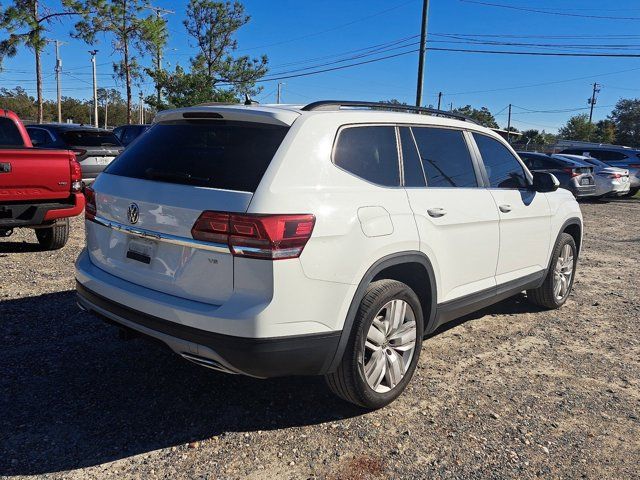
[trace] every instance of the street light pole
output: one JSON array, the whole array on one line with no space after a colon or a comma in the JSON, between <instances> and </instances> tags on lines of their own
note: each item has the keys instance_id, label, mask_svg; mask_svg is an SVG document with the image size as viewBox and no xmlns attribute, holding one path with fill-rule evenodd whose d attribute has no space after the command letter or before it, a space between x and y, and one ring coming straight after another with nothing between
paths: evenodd
<instances>
[{"instance_id":1,"label":"street light pole","mask_svg":"<svg viewBox=\"0 0 640 480\"><path fill-rule=\"evenodd\" d=\"M429 0L423 0L421 35L419 54L418 76L417 81L416 106L419 107L422 105L423 81L424 77L424 67L426 50L427 30L428 16Z\"/></svg>"},{"instance_id":2,"label":"street light pole","mask_svg":"<svg viewBox=\"0 0 640 480\"><path fill-rule=\"evenodd\" d=\"M508 117L507 136L507 140L510 144L511 123L512 109L512 104L509 104L508 109Z\"/></svg>"},{"instance_id":3,"label":"street light pole","mask_svg":"<svg viewBox=\"0 0 640 480\"><path fill-rule=\"evenodd\" d=\"M93 100L94 104L93 113L93 123L96 128L98 127L98 110L97 87L96 62L96 55L98 52L98 50L90 50L93 74Z\"/></svg>"}]
</instances>

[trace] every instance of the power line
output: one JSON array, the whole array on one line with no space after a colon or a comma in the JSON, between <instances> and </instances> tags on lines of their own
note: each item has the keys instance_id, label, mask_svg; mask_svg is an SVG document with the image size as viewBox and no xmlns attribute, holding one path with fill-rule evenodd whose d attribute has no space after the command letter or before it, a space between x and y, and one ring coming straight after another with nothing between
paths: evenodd
<instances>
[{"instance_id":1,"label":"power line","mask_svg":"<svg viewBox=\"0 0 640 480\"><path fill-rule=\"evenodd\" d=\"M464 3L466 3L501 8L542 14L563 16L585 18L596 19L619 20L640 20L640 17L621 17L615 16L593 15L571 13L567 11L550 11L541 9L519 6L500 4L487 2L476 0L459 0Z\"/></svg>"}]
</instances>

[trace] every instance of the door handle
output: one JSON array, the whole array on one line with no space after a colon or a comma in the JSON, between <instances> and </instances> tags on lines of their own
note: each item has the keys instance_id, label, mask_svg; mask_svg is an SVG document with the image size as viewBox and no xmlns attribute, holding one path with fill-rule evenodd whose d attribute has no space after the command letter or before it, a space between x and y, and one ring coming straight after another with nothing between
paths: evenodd
<instances>
[{"instance_id":1,"label":"door handle","mask_svg":"<svg viewBox=\"0 0 640 480\"><path fill-rule=\"evenodd\" d=\"M432 208L427 210L428 215L434 218L438 218L443 216L447 213L445 209L437 207L438 208Z\"/></svg>"},{"instance_id":2,"label":"door handle","mask_svg":"<svg viewBox=\"0 0 640 480\"><path fill-rule=\"evenodd\" d=\"M511 205L507 204L504 204L499 206L500 211L504 213L508 213L511 212L512 208Z\"/></svg>"}]
</instances>

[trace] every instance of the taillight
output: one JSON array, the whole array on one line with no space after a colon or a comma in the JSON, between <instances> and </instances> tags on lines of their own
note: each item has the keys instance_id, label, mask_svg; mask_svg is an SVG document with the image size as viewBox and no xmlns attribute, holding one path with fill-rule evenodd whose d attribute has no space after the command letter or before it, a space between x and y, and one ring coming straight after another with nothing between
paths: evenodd
<instances>
[{"instance_id":1,"label":"taillight","mask_svg":"<svg viewBox=\"0 0 640 480\"><path fill-rule=\"evenodd\" d=\"M629 164L629 167L632 168L640 168L640 164Z\"/></svg>"},{"instance_id":2,"label":"taillight","mask_svg":"<svg viewBox=\"0 0 640 480\"><path fill-rule=\"evenodd\" d=\"M90 220L94 219L97 212L95 196L94 190L90 187L86 187L84 191L85 199L85 218Z\"/></svg>"},{"instance_id":3,"label":"taillight","mask_svg":"<svg viewBox=\"0 0 640 480\"><path fill-rule=\"evenodd\" d=\"M564 168L563 171L570 175L572 177L576 177L580 175L580 174L575 171L574 169L567 167L568 168Z\"/></svg>"},{"instance_id":4,"label":"taillight","mask_svg":"<svg viewBox=\"0 0 640 480\"><path fill-rule=\"evenodd\" d=\"M82 191L82 172L80 164L76 161L75 157L69 159L70 169L71 187L71 191L75 193Z\"/></svg>"},{"instance_id":5,"label":"taillight","mask_svg":"<svg viewBox=\"0 0 640 480\"><path fill-rule=\"evenodd\" d=\"M84 149L73 149L72 151L74 152L77 157L79 157L84 155L88 152Z\"/></svg>"},{"instance_id":6,"label":"taillight","mask_svg":"<svg viewBox=\"0 0 640 480\"><path fill-rule=\"evenodd\" d=\"M619 173L614 173L609 176L609 177L613 179L618 179L622 178L622 175Z\"/></svg>"},{"instance_id":7,"label":"taillight","mask_svg":"<svg viewBox=\"0 0 640 480\"><path fill-rule=\"evenodd\" d=\"M221 212L204 211L195 223L191 231L193 238L202 241L227 244L233 255L252 258L276 260L299 257L311 235L315 224L315 216L308 214L299 215L295 214L272 215L236 214Z\"/></svg>"}]
</instances>

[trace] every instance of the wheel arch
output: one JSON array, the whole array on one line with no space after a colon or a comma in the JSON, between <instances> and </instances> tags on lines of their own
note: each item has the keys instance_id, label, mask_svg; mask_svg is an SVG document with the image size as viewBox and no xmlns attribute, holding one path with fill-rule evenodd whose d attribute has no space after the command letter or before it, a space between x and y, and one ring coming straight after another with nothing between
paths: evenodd
<instances>
[{"instance_id":1,"label":"wheel arch","mask_svg":"<svg viewBox=\"0 0 640 480\"><path fill-rule=\"evenodd\" d=\"M435 273L431 261L424 253L417 251L409 251L388 255L375 262L367 271L362 278L351 301L343 327L337 349L331 362L325 372L331 372L338 367L346 348L360 303L366 292L368 286L371 282L382 279L392 279L400 281L412 288L420 300L423 309L424 331L428 331L435 321L437 301L437 289ZM420 285L424 280L428 283Z\"/></svg>"}]
</instances>

